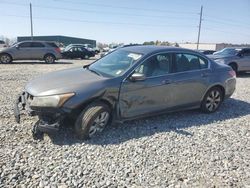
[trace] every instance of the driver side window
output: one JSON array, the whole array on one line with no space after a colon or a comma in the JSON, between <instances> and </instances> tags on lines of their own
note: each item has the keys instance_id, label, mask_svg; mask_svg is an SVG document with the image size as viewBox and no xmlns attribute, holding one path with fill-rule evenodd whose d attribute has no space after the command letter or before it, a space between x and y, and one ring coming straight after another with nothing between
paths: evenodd
<instances>
[{"instance_id":1,"label":"driver side window","mask_svg":"<svg viewBox=\"0 0 250 188\"><path fill-rule=\"evenodd\" d=\"M168 53L164 54L161 54L155 55L149 58L140 65L135 71L135 73L139 73L143 74L147 77L153 77L165 75L172 72L172 54Z\"/></svg>"},{"instance_id":2,"label":"driver side window","mask_svg":"<svg viewBox=\"0 0 250 188\"><path fill-rule=\"evenodd\" d=\"M31 46L31 42L24 42L18 45L20 46L18 47L23 48L30 48Z\"/></svg>"}]
</instances>

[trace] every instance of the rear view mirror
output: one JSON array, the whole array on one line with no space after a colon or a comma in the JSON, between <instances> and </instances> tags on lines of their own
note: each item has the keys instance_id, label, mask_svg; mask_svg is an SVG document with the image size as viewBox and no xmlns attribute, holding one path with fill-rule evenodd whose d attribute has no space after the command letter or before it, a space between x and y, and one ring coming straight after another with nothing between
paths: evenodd
<instances>
[{"instance_id":1,"label":"rear view mirror","mask_svg":"<svg viewBox=\"0 0 250 188\"><path fill-rule=\"evenodd\" d=\"M134 81L132 82L138 81L142 81L146 79L145 75L141 73L134 73L130 76L129 80L130 78L130 81Z\"/></svg>"}]
</instances>

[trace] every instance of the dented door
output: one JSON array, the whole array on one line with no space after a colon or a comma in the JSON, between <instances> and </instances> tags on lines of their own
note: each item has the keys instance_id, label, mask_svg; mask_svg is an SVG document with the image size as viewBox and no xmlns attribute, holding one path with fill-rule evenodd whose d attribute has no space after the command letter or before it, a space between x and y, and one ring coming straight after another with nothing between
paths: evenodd
<instances>
[{"instance_id":1,"label":"dented door","mask_svg":"<svg viewBox=\"0 0 250 188\"><path fill-rule=\"evenodd\" d=\"M121 117L124 118L129 118L149 113L158 111L174 106L175 100L175 94L171 91L173 90L171 82L172 81L170 76L161 76L157 77L147 78L146 80L142 81L130 82L132 81L127 80L122 83L120 91L120 96L119 101Z\"/></svg>"}]
</instances>

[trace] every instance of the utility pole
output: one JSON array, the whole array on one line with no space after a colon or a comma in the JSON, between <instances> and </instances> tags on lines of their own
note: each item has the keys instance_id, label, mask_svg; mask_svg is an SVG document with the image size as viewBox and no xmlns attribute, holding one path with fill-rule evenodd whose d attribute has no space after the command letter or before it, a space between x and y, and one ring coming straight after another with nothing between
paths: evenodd
<instances>
[{"instance_id":1,"label":"utility pole","mask_svg":"<svg viewBox=\"0 0 250 188\"><path fill-rule=\"evenodd\" d=\"M33 26L32 13L32 5L30 2L30 17L31 31L31 40L33 40Z\"/></svg>"},{"instance_id":2,"label":"utility pole","mask_svg":"<svg viewBox=\"0 0 250 188\"><path fill-rule=\"evenodd\" d=\"M197 47L197 51L199 48L200 34L201 27L202 17L203 10L203 6L201 6L200 14L199 27L198 34Z\"/></svg>"}]
</instances>

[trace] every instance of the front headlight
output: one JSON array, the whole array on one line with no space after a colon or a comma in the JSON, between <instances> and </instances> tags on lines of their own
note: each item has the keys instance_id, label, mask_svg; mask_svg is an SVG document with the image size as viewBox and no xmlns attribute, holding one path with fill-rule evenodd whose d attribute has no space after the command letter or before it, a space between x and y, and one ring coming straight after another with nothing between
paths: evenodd
<instances>
[{"instance_id":1,"label":"front headlight","mask_svg":"<svg viewBox=\"0 0 250 188\"><path fill-rule=\"evenodd\" d=\"M39 107L60 107L69 99L76 94L72 93L68 93L66 94L55 95L49 96L33 97L33 101L32 99L30 106Z\"/></svg>"},{"instance_id":2,"label":"front headlight","mask_svg":"<svg viewBox=\"0 0 250 188\"><path fill-rule=\"evenodd\" d=\"M215 62L220 63L221 63L225 64L225 60L223 59L216 59Z\"/></svg>"}]
</instances>

